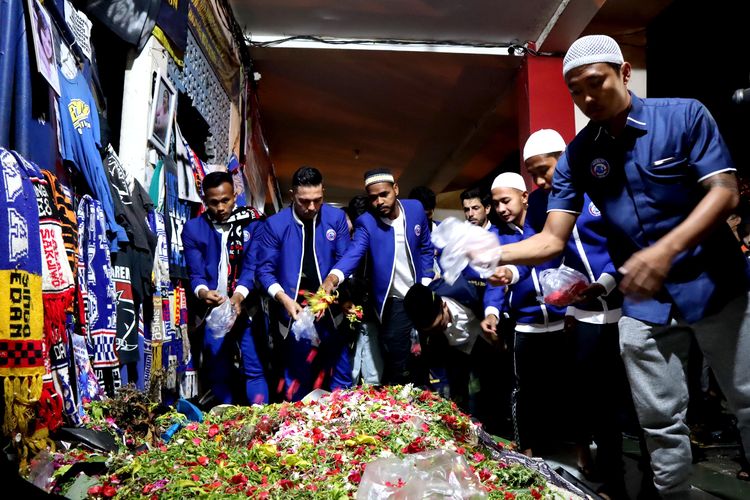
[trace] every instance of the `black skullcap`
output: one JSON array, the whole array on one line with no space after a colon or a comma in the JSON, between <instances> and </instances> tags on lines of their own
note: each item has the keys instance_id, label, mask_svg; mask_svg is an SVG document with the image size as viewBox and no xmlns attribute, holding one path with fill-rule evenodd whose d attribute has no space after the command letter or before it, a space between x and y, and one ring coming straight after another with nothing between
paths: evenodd
<instances>
[{"instance_id":1,"label":"black skullcap","mask_svg":"<svg viewBox=\"0 0 750 500\"><path fill-rule=\"evenodd\" d=\"M442 309L442 299L428 287L418 283L412 286L409 290L404 299L404 307L407 315L417 329L422 330L429 328L435 321Z\"/></svg>"}]
</instances>

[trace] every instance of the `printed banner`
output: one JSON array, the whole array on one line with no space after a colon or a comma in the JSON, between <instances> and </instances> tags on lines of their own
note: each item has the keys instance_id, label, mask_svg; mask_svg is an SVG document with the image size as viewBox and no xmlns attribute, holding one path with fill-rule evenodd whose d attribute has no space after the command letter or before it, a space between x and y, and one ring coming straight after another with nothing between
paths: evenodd
<instances>
[{"instance_id":1,"label":"printed banner","mask_svg":"<svg viewBox=\"0 0 750 500\"><path fill-rule=\"evenodd\" d=\"M189 26L196 38L202 50L232 102L237 102L239 95L240 71L239 56L234 38L228 28L230 26L232 13L228 11L216 0L190 0L188 15Z\"/></svg>"},{"instance_id":2,"label":"printed banner","mask_svg":"<svg viewBox=\"0 0 750 500\"><path fill-rule=\"evenodd\" d=\"M187 45L188 13L188 7L191 0L162 0L156 24L168 38L175 50L181 54L185 52Z\"/></svg>"}]
</instances>

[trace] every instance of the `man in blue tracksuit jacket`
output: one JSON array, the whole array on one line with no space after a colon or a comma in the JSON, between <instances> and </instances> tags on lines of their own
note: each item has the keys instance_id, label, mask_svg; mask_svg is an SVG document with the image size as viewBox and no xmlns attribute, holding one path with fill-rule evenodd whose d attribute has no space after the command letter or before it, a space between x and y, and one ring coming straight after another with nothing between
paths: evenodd
<instances>
[{"instance_id":1,"label":"man in blue tracksuit jacket","mask_svg":"<svg viewBox=\"0 0 750 500\"><path fill-rule=\"evenodd\" d=\"M485 293L485 318L481 325L489 335L497 335L496 329L501 312L506 311L515 322L514 351L515 385L513 392L512 405L515 438L523 452L530 455L553 438L553 424L560 425L559 418L550 419L544 409L560 398L560 390L551 391L549 380L559 381L566 371L562 364L569 345L569 339L564 330L564 309L541 302L542 293L538 276L545 269L558 267L561 260L555 259L537 266L505 266L507 288L489 284ZM529 237L533 232L526 221L527 216L528 194L525 182L519 174L506 172L499 175L493 182L491 190L494 208L502 223L492 229L503 246Z\"/></svg>"},{"instance_id":2,"label":"man in blue tracksuit jacket","mask_svg":"<svg viewBox=\"0 0 750 500\"><path fill-rule=\"evenodd\" d=\"M629 394L629 388L619 350L619 323L623 298L616 288L616 272L607 249L606 224L594 203L585 194L582 212L576 222L563 254L563 263L587 276L591 284L581 295L580 299L568 308L567 315L572 322L573 387L577 388L572 394L581 410L574 422L577 433L578 467L585 476L598 471L603 483L600 491L612 498L625 497L622 458L622 439L620 418ZM536 232L541 232L547 219L547 202L557 161L567 146L558 132L550 129L543 129L532 133L525 145L523 153L527 171L539 188L530 197L530 204L535 210L528 213L527 222ZM589 449L589 443L592 435L597 445L596 467L594 469Z\"/></svg>"},{"instance_id":3,"label":"man in blue tracksuit jacket","mask_svg":"<svg viewBox=\"0 0 750 500\"><path fill-rule=\"evenodd\" d=\"M235 196L231 174L224 172L215 172L206 176L203 182L203 190L206 213L187 222L181 235L192 289L203 307L195 313L204 320L209 310L230 300L238 316L230 333L205 331L203 351L202 376L211 389L216 403L232 403L231 374L236 344L239 343L247 399L249 404L262 404L268 402L268 387L250 327L251 319L241 305L254 289L256 236L261 225L262 215L253 209L235 206Z\"/></svg>"},{"instance_id":4,"label":"man in blue tracksuit jacket","mask_svg":"<svg viewBox=\"0 0 750 500\"><path fill-rule=\"evenodd\" d=\"M420 363L414 364L411 354L413 347L419 346L417 337L414 341L413 326L404 309L403 300L410 287L416 283L429 284L434 276L433 262L434 250L430 240L430 226L420 202L413 200L398 200L399 189L391 172L386 169L375 169L365 173L365 187L374 213L365 213L356 220L353 241L343 258L338 261L324 283L325 289L332 290L354 271L368 252L373 262L371 281L376 312L382 324L381 338L384 362L384 382L391 384L415 383L426 384L427 375L425 367Z\"/></svg>"},{"instance_id":5,"label":"man in blue tracksuit jacket","mask_svg":"<svg viewBox=\"0 0 750 500\"><path fill-rule=\"evenodd\" d=\"M627 90L633 72L616 41L605 35L587 35L572 44L563 60L563 76L576 106L591 120L559 157L548 204L548 217L543 231L527 240L503 247L499 262L533 264L563 252L578 215L583 211L583 194L587 193L601 211L609 229L608 250L622 278L618 286L624 295L623 315L619 322L620 347L640 425L647 436L655 487L663 498L687 498L690 493L691 456L689 430L685 420L689 398L685 368L691 344L700 347L738 422L746 459L750 457L750 266L724 220L738 205L740 197L733 161L712 116L698 101L686 99L642 99Z\"/></svg>"},{"instance_id":6,"label":"man in blue tracksuit jacket","mask_svg":"<svg viewBox=\"0 0 750 500\"><path fill-rule=\"evenodd\" d=\"M513 358L511 350L505 347L512 344L512 328L506 328L507 338L497 338L493 346L477 349L477 356L472 362L472 371L479 381L480 391L475 396L475 408L472 412L482 423L487 432L496 435L510 435L512 431L512 419L510 403L513 386ZM466 221L488 231L492 230L494 226L490 219L493 208L490 192L479 188L470 188L459 194ZM483 307L487 281L468 265L461 273L476 290L480 306ZM484 318L483 311L479 311L478 318Z\"/></svg>"},{"instance_id":7,"label":"man in blue tracksuit jacket","mask_svg":"<svg viewBox=\"0 0 750 500\"><path fill-rule=\"evenodd\" d=\"M322 175L316 168L302 167L293 174L291 194L293 205L266 219L260 239L260 260L257 270L258 280L271 298L271 328L276 329L283 339L283 383L279 383L279 389L287 400L299 400L315 388L333 389L351 387L352 381L347 338L337 332L336 324L341 320L329 308L315 324L321 345L315 347L308 338L297 339L289 330L303 309L303 299L298 293L303 290L316 293L321 284L322 276L327 276L333 266L343 255L350 242L349 232L344 211L323 202L324 189Z\"/></svg>"}]
</instances>

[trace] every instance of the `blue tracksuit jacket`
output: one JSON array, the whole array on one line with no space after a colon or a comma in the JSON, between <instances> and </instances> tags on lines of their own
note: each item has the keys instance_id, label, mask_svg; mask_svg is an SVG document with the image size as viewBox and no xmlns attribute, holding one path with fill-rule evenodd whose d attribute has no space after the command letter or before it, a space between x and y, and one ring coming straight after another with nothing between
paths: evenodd
<instances>
[{"instance_id":1,"label":"blue tracksuit jacket","mask_svg":"<svg viewBox=\"0 0 750 500\"><path fill-rule=\"evenodd\" d=\"M355 221L355 231L351 246L335 267L346 277L352 274L368 251L374 265L371 266L373 294L378 317L381 319L393 280L395 268L395 234L393 228L371 213L365 213ZM405 216L405 231L407 246L415 272L415 282L419 283L425 278L433 279L434 275L434 250L430 238L431 231L421 203L415 200L404 199L398 201Z\"/></svg>"},{"instance_id":2,"label":"blue tracksuit jacket","mask_svg":"<svg viewBox=\"0 0 750 500\"><path fill-rule=\"evenodd\" d=\"M216 230L205 214L187 221L182 232L182 241L192 289L194 291L199 285L203 285L214 291L218 285L218 268L222 253L221 242L221 235ZM241 273L235 286L244 286L249 290L253 290L253 283L255 275L255 265L256 259L252 257L257 247L256 243L263 221L251 222L245 229L246 233L246 240L244 248L245 256Z\"/></svg>"},{"instance_id":3,"label":"blue tracksuit jacket","mask_svg":"<svg viewBox=\"0 0 750 500\"><path fill-rule=\"evenodd\" d=\"M588 195L584 195L583 209L576 222L573 233L567 243L563 256L563 262L566 266L576 269L587 277L592 282L609 282L613 287L620 278L613 264L607 249L607 228L601 214ZM536 232L541 231L546 220L547 201L549 193L540 189L533 192L529 201L529 206L535 209L527 215L527 223ZM615 288L610 293L595 300L573 305L577 310L605 312L621 308L623 300L622 294ZM601 278L607 274L610 278Z\"/></svg>"},{"instance_id":4,"label":"blue tracksuit jacket","mask_svg":"<svg viewBox=\"0 0 750 500\"><path fill-rule=\"evenodd\" d=\"M275 284L280 285L286 294L295 300L299 291L299 284L302 272L302 264L304 244L304 230L302 221L298 218L290 206L266 220L259 237L258 254L259 261L256 270L256 276L261 286L267 291ZM315 219L315 237L314 248L316 265L321 283L329 273L336 261L342 257L350 242L350 237L345 214L342 210L324 203ZM284 308L279 308L283 323L288 323L290 319Z\"/></svg>"},{"instance_id":5,"label":"blue tracksuit jacket","mask_svg":"<svg viewBox=\"0 0 750 500\"><path fill-rule=\"evenodd\" d=\"M545 326L564 320L565 308L548 305L543 303L541 290L537 274L546 269L558 267L561 259L557 258L537 266L516 266L519 272L519 281L508 287L507 294L503 286L488 285L484 297L485 310L489 307L497 308L501 312L507 312L517 325L534 325ZM502 245L517 242L534 234L533 229L527 224L523 230L506 224L492 227L491 232L495 233Z\"/></svg>"}]
</instances>

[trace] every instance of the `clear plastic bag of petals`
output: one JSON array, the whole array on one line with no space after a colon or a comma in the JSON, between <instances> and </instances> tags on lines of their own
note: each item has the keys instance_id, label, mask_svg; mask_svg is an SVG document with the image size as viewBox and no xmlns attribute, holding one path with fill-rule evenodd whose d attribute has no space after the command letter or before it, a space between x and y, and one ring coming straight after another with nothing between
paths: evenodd
<instances>
[{"instance_id":1,"label":"clear plastic bag of petals","mask_svg":"<svg viewBox=\"0 0 750 500\"><path fill-rule=\"evenodd\" d=\"M564 265L557 268L546 269L539 274L539 280L542 290L544 302L548 304L563 307L567 306L579 300L581 294L589 285L589 279L579 271Z\"/></svg>"},{"instance_id":2,"label":"clear plastic bag of petals","mask_svg":"<svg viewBox=\"0 0 750 500\"><path fill-rule=\"evenodd\" d=\"M231 329L236 321L237 315L230 301L231 300L225 300L222 304L212 309L206 319L206 328L214 338L223 338Z\"/></svg>"},{"instance_id":3,"label":"clear plastic bag of petals","mask_svg":"<svg viewBox=\"0 0 750 500\"><path fill-rule=\"evenodd\" d=\"M309 339L313 346L317 346L321 343L315 325L315 316L309 306L304 308L292 325L291 330L294 335L296 340L299 341L302 339Z\"/></svg>"},{"instance_id":4,"label":"clear plastic bag of petals","mask_svg":"<svg viewBox=\"0 0 750 500\"><path fill-rule=\"evenodd\" d=\"M453 285L467 265L474 269L483 279L491 276L495 270L500 259L500 244L496 235L478 226L451 217L446 219L433 231L431 236L433 245L442 250L440 261L442 276L449 285Z\"/></svg>"},{"instance_id":5,"label":"clear plastic bag of petals","mask_svg":"<svg viewBox=\"0 0 750 500\"><path fill-rule=\"evenodd\" d=\"M357 500L381 500L395 498L402 500L414 500L428 498L455 499L455 500L488 498L486 492L463 456L449 450L438 449L407 455L403 458L391 457L377 459L367 465L357 492Z\"/></svg>"}]
</instances>

